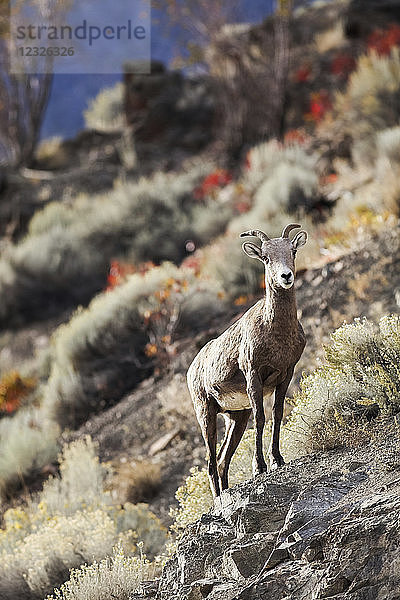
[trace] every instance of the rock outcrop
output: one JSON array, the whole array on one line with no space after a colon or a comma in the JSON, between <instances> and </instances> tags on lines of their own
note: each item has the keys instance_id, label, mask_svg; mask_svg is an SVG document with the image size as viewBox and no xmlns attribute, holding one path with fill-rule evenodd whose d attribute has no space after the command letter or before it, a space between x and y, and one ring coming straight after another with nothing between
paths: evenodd
<instances>
[{"instance_id":1,"label":"rock outcrop","mask_svg":"<svg viewBox=\"0 0 400 600\"><path fill-rule=\"evenodd\" d=\"M206 77L198 78L184 77L179 71L167 71L161 62L153 61L150 74L145 75L128 73L124 75L125 93L124 104L127 123L132 128L137 151L143 150L142 145L147 148L148 144L155 144L163 147L167 146L168 151L179 148L188 152L199 151L210 142L213 136L212 132L215 100L210 80Z\"/></svg>"},{"instance_id":2,"label":"rock outcrop","mask_svg":"<svg viewBox=\"0 0 400 600\"><path fill-rule=\"evenodd\" d=\"M157 588L153 585L151 597L161 600L267 600L304 600L326 598L361 600L380 599L391 600L400 599L400 474L399 441L395 422L382 422L372 436L375 441L363 448L336 451L298 459L281 469L225 491L212 511L187 528L174 558L167 563Z\"/></svg>"}]
</instances>

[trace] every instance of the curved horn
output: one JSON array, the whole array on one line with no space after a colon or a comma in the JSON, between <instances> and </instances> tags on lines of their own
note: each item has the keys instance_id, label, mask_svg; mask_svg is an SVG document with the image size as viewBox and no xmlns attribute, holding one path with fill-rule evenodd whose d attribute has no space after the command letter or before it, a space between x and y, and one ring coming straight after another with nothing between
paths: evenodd
<instances>
[{"instance_id":1,"label":"curved horn","mask_svg":"<svg viewBox=\"0 0 400 600\"><path fill-rule=\"evenodd\" d=\"M262 242L269 241L270 239L265 233L260 230L250 230L240 234L240 237L249 236L257 236Z\"/></svg>"},{"instance_id":2,"label":"curved horn","mask_svg":"<svg viewBox=\"0 0 400 600\"><path fill-rule=\"evenodd\" d=\"M283 230L281 236L281 238L287 238L289 237L289 233L294 229L302 227L301 226L301 225L293 223L292 224L288 224Z\"/></svg>"}]
</instances>

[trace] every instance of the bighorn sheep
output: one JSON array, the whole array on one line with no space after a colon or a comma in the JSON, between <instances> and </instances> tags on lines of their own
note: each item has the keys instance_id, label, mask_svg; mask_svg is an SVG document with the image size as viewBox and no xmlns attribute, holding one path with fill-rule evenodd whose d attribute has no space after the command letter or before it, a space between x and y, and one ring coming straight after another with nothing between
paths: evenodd
<instances>
[{"instance_id":1,"label":"bighorn sheep","mask_svg":"<svg viewBox=\"0 0 400 600\"><path fill-rule=\"evenodd\" d=\"M239 236L257 236L262 242L261 246L247 242L241 246L246 254L263 262L265 267L265 297L257 302L239 319L217 338L210 341L199 352L190 366L187 375L188 385L208 455L208 471L213 497L219 496L221 491L228 487L228 470L231 459L245 431L249 416L253 412L256 431L255 451L253 461L253 475L267 471L262 448L262 438L265 421L263 395L275 393L272 415L273 424L269 458L271 468L276 468L284 464L279 447L279 438L285 395L296 365L305 347L305 335L298 320L294 288L294 262L297 249L307 242L307 232L301 231L290 241L289 236L290 230L302 227L297 224L289 224L284 229L280 238L271 239L259 229L245 232ZM226 433L217 457L216 451L217 433L217 413L222 413L226 422Z\"/></svg>"}]
</instances>

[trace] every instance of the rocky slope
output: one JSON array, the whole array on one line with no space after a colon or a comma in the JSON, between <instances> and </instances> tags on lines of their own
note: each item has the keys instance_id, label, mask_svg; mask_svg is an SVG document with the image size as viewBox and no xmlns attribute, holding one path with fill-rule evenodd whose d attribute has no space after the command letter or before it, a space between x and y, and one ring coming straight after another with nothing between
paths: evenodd
<instances>
[{"instance_id":1,"label":"rocky slope","mask_svg":"<svg viewBox=\"0 0 400 600\"><path fill-rule=\"evenodd\" d=\"M191 339L180 340L167 374L147 380L113 407L88 420L78 431L70 435L69 439L76 439L88 434L98 443L101 460L118 464L121 458L125 461L151 461L161 465L161 484L154 497L144 499L150 503L151 508L165 523L169 525L169 507L175 503L174 495L177 488L188 474L191 466L205 466L204 446L186 387L185 378L186 371L194 356L204 344L227 328L231 321L238 317L238 308L243 310L248 307L236 307L236 313L229 314L223 321L219 318L210 325L210 329ZM398 311L400 288L400 254L398 227L389 227L378 235L365 237L355 243L355 251L317 269L309 270L299 274L296 283L299 314L308 342L304 353L298 365L294 380L288 395L292 394L298 384L302 371L311 371L323 354L322 344L328 342L330 333L345 320L351 322L355 316L365 316L375 320L384 314ZM170 411L162 401L174 377L179 377L181 383L176 392L175 403L177 410Z\"/></svg>"},{"instance_id":2,"label":"rocky slope","mask_svg":"<svg viewBox=\"0 0 400 600\"><path fill-rule=\"evenodd\" d=\"M133 597L146 598L192 600L268 600L299 600L327 598L359 600L376 599L394 600L400 598L400 475L399 438L397 421L389 420L377 423L371 431L371 441L367 446L299 458L281 469L225 491L212 510L185 531L176 555L166 566L159 584L154 583L142 594Z\"/></svg>"}]
</instances>

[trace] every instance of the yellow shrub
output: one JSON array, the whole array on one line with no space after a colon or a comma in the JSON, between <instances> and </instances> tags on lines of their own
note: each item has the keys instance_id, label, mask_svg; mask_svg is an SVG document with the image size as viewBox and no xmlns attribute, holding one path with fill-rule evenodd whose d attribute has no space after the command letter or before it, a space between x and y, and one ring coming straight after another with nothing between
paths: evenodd
<instances>
[{"instance_id":1,"label":"yellow shrub","mask_svg":"<svg viewBox=\"0 0 400 600\"><path fill-rule=\"evenodd\" d=\"M123 506L111 506L109 494L104 490L105 468L99 462L93 442L88 437L66 446L60 458L60 478L51 478L37 498L30 501L25 509L9 509L4 516L4 528L0 530L0 595L3 600L11 600L18 596L21 586L25 586L34 594L43 596L66 579L69 569L74 568L85 562L91 563L110 555L114 546L119 543L128 555L141 554L142 550L151 557L163 552L167 536L166 529L145 504L135 505L128 503Z\"/></svg>"},{"instance_id":2,"label":"yellow shrub","mask_svg":"<svg viewBox=\"0 0 400 600\"><path fill-rule=\"evenodd\" d=\"M378 327L366 319L356 319L353 323L341 325L331 336L331 344L325 348L327 364L302 378L301 391L296 398L296 405L283 429L283 446L285 456L292 458L308 452L327 449L342 445L351 445L365 441L368 435L368 421L376 416L379 412L392 414L400 411L400 318L397 314L382 317Z\"/></svg>"},{"instance_id":3,"label":"yellow shrub","mask_svg":"<svg viewBox=\"0 0 400 600\"><path fill-rule=\"evenodd\" d=\"M137 589L142 581L154 577L154 567L143 557L126 557L120 545L114 548L112 556L104 559L71 571L69 580L45 599L48 600L107 600L111 598L118 598L118 600L128 600L131 593Z\"/></svg>"}]
</instances>

